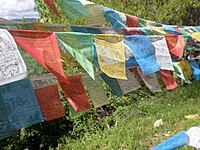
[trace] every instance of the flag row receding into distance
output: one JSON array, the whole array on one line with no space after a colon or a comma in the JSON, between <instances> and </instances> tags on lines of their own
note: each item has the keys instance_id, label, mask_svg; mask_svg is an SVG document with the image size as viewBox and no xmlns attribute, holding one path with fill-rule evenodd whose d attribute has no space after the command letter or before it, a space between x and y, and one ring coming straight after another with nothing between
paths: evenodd
<instances>
[{"instance_id":1,"label":"flag row receding into distance","mask_svg":"<svg viewBox=\"0 0 200 150\"><path fill-rule=\"evenodd\" d=\"M26 30L28 31L22 30L24 31L16 30L9 31L13 36L17 44L28 53L38 62L43 66L50 72L54 74L57 78L63 91L63 92L67 99L74 108L76 111L80 111L91 108L88 97L87 96L83 85L81 76L65 76L63 67L61 61L59 49L55 33L51 32L36 31ZM77 91L78 88L81 91Z\"/></svg>"},{"instance_id":2,"label":"flag row receding into distance","mask_svg":"<svg viewBox=\"0 0 200 150\"><path fill-rule=\"evenodd\" d=\"M34 91L30 80L25 79L27 80L22 80L0 86L0 115L1 116L0 123L1 126L0 131L0 139L5 138L11 135L14 131L19 129L23 127L25 127L45 121L43 119L43 117L40 108L36 99Z\"/></svg>"}]
</instances>

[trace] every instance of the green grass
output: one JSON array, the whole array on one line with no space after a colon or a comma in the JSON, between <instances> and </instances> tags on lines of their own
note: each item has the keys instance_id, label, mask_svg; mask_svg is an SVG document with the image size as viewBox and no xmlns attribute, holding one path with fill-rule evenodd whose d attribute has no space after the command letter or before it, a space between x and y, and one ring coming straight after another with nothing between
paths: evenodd
<instances>
[{"instance_id":1,"label":"green grass","mask_svg":"<svg viewBox=\"0 0 200 150\"><path fill-rule=\"evenodd\" d=\"M118 109L111 115L107 116L102 123L106 124L104 130L99 129L94 132L86 132L84 136L78 139L74 140L70 139L66 140L67 143L58 149L91 150L95 149L108 150L112 149L115 150L119 149L122 150L148 150L177 133L183 130L186 130L193 126L196 126L200 124L200 118L192 119L185 119L184 115L198 114L200 117L200 82L194 82L190 85L182 86L176 90L167 92L159 93L152 97L144 100L141 100L137 103L133 101L130 105L116 108ZM159 119L162 119L164 124L158 128L154 128L154 122ZM194 150L194 148L188 147L190 146L185 147L181 150ZM130 102L133 99L129 99ZM112 125L110 124L112 121Z\"/></svg>"}]
</instances>

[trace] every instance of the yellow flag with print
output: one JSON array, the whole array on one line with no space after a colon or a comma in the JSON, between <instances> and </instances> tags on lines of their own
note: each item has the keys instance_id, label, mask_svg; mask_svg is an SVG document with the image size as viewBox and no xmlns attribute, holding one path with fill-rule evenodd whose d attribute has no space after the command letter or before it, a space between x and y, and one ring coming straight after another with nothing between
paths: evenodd
<instances>
[{"instance_id":1,"label":"yellow flag with print","mask_svg":"<svg viewBox=\"0 0 200 150\"><path fill-rule=\"evenodd\" d=\"M99 63L100 67L101 70L110 77L115 78L123 79L127 79L126 75L125 62L125 54L123 42L123 36L119 35L111 34L97 34L99 35L95 35L94 38L96 45L96 49Z\"/></svg>"},{"instance_id":2,"label":"yellow flag with print","mask_svg":"<svg viewBox=\"0 0 200 150\"><path fill-rule=\"evenodd\" d=\"M191 34L192 38L193 38L200 42L200 32L195 32Z\"/></svg>"},{"instance_id":3,"label":"yellow flag with print","mask_svg":"<svg viewBox=\"0 0 200 150\"><path fill-rule=\"evenodd\" d=\"M162 29L164 28L152 28L152 29L154 33L154 34L159 35L165 35L167 33Z\"/></svg>"},{"instance_id":4,"label":"yellow flag with print","mask_svg":"<svg viewBox=\"0 0 200 150\"><path fill-rule=\"evenodd\" d=\"M178 64L181 68L182 70L184 75L189 79L191 79L192 72L189 64L188 61L184 60L179 62L178 63Z\"/></svg>"}]
</instances>

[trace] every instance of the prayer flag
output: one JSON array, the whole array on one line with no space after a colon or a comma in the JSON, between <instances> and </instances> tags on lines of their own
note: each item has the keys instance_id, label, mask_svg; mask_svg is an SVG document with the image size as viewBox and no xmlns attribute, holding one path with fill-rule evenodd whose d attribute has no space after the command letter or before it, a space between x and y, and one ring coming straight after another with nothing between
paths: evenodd
<instances>
[{"instance_id":1,"label":"prayer flag","mask_svg":"<svg viewBox=\"0 0 200 150\"><path fill-rule=\"evenodd\" d=\"M185 76L189 79L191 79L192 72L189 64L187 60L183 60L179 62L177 62L178 64L181 68L183 72L184 76Z\"/></svg>"},{"instance_id":2,"label":"prayer flag","mask_svg":"<svg viewBox=\"0 0 200 150\"><path fill-rule=\"evenodd\" d=\"M192 38L196 39L199 43L200 41L200 32L195 32L191 34Z\"/></svg>"},{"instance_id":3,"label":"prayer flag","mask_svg":"<svg viewBox=\"0 0 200 150\"><path fill-rule=\"evenodd\" d=\"M60 118L61 117L65 116L65 113L61 103L58 89L58 86L55 84L47 86L41 88L35 89L36 96L41 109L43 115L45 120L49 121Z\"/></svg>"},{"instance_id":4,"label":"prayer flag","mask_svg":"<svg viewBox=\"0 0 200 150\"><path fill-rule=\"evenodd\" d=\"M139 21L138 17L127 14L126 13L127 22L128 23L126 23L128 27L138 27L139 25Z\"/></svg>"},{"instance_id":5,"label":"prayer flag","mask_svg":"<svg viewBox=\"0 0 200 150\"><path fill-rule=\"evenodd\" d=\"M62 44L68 51L79 63L93 79L95 78L94 75L94 71L92 62L93 62L94 49L93 42L93 36L92 34L88 34L71 32L57 32L56 34Z\"/></svg>"},{"instance_id":6,"label":"prayer flag","mask_svg":"<svg viewBox=\"0 0 200 150\"><path fill-rule=\"evenodd\" d=\"M60 16L54 3L54 0L44 0L44 1L56 15L56 16L60 17Z\"/></svg>"},{"instance_id":7,"label":"prayer flag","mask_svg":"<svg viewBox=\"0 0 200 150\"><path fill-rule=\"evenodd\" d=\"M73 107L75 111L80 112L84 110L86 110L92 108L92 107L89 100L87 96L87 94L84 88L84 86L82 80L82 76L80 75L75 75L73 76L67 76L67 81L59 80L60 85L63 90L63 92L70 103Z\"/></svg>"},{"instance_id":8,"label":"prayer flag","mask_svg":"<svg viewBox=\"0 0 200 150\"><path fill-rule=\"evenodd\" d=\"M99 34L101 35L96 35L94 36L94 40L96 44L96 49L98 58L99 66L100 64L100 69L109 76L113 78L126 79L125 60L125 54L123 40L123 36L111 34Z\"/></svg>"},{"instance_id":9,"label":"prayer flag","mask_svg":"<svg viewBox=\"0 0 200 150\"><path fill-rule=\"evenodd\" d=\"M192 72L193 76L195 80L200 80L200 68L197 63L196 60L189 60L189 62Z\"/></svg>"},{"instance_id":10,"label":"prayer flag","mask_svg":"<svg viewBox=\"0 0 200 150\"><path fill-rule=\"evenodd\" d=\"M0 131L0 138L3 138L5 134L10 133L21 128L30 126L31 125L39 123L44 121L43 118L42 114L35 96L30 80L22 80L18 81L1 86L0 87L0 107L3 109L0 109L1 118L0 122L1 126Z\"/></svg>"},{"instance_id":11,"label":"prayer flag","mask_svg":"<svg viewBox=\"0 0 200 150\"><path fill-rule=\"evenodd\" d=\"M184 38L183 36L173 35L165 35L166 40L169 50L170 53L173 59L174 58L176 60L180 60L178 59L182 58L184 51Z\"/></svg>"},{"instance_id":12,"label":"prayer flag","mask_svg":"<svg viewBox=\"0 0 200 150\"><path fill-rule=\"evenodd\" d=\"M154 50L149 37L145 36L136 35L132 35L132 36L124 36L125 42L131 49L133 53L134 57L138 63L142 71L144 76L151 74L160 70L160 66L157 61L156 59Z\"/></svg>"},{"instance_id":13,"label":"prayer flag","mask_svg":"<svg viewBox=\"0 0 200 150\"><path fill-rule=\"evenodd\" d=\"M88 75L84 75L82 76L83 78L83 82L86 87L86 89L87 89L92 100L95 108L97 108L110 103L109 102L109 101L105 91L102 85L102 81L100 79L99 74L95 74L95 80L94 80L89 76Z\"/></svg>"},{"instance_id":14,"label":"prayer flag","mask_svg":"<svg viewBox=\"0 0 200 150\"><path fill-rule=\"evenodd\" d=\"M118 81L117 83L117 79L113 78L112 78L108 76L104 73L101 73L100 75L101 77L110 88L116 96L123 96L123 92L120 87Z\"/></svg>"},{"instance_id":15,"label":"prayer flag","mask_svg":"<svg viewBox=\"0 0 200 150\"><path fill-rule=\"evenodd\" d=\"M134 75L130 70L126 70L127 80L117 79L119 85L123 93L123 95L124 95L131 92L136 90L140 88L141 87L137 80L136 79Z\"/></svg>"},{"instance_id":16,"label":"prayer flag","mask_svg":"<svg viewBox=\"0 0 200 150\"><path fill-rule=\"evenodd\" d=\"M161 68L161 69L166 70L174 70L171 58L167 45L166 41L164 36L149 36L152 44L153 44L155 52L156 59L159 64Z\"/></svg>"},{"instance_id":17,"label":"prayer flag","mask_svg":"<svg viewBox=\"0 0 200 150\"><path fill-rule=\"evenodd\" d=\"M173 62L174 70L174 71L177 75L179 78L183 79L186 83L190 84L191 83L189 79L188 81L188 79L184 74L182 69L177 62Z\"/></svg>"},{"instance_id":18,"label":"prayer flag","mask_svg":"<svg viewBox=\"0 0 200 150\"><path fill-rule=\"evenodd\" d=\"M13 38L7 30L1 29L0 30L0 85L1 85L9 83L26 78L28 73L27 74L27 69L23 59L21 55Z\"/></svg>"},{"instance_id":19,"label":"prayer flag","mask_svg":"<svg viewBox=\"0 0 200 150\"><path fill-rule=\"evenodd\" d=\"M84 5L78 0L58 0L57 2L65 16L69 19L73 19L78 18L83 16L87 16L88 14L88 13Z\"/></svg>"},{"instance_id":20,"label":"prayer flag","mask_svg":"<svg viewBox=\"0 0 200 150\"><path fill-rule=\"evenodd\" d=\"M143 81L149 89L151 92L160 92L161 90L157 77L156 73L151 74L144 76L140 68L139 67L137 68L140 75Z\"/></svg>"},{"instance_id":21,"label":"prayer flag","mask_svg":"<svg viewBox=\"0 0 200 150\"><path fill-rule=\"evenodd\" d=\"M165 85L167 90L172 90L179 87L178 86L178 85L174 79L173 76L169 70L160 70L159 73L160 77Z\"/></svg>"}]
</instances>

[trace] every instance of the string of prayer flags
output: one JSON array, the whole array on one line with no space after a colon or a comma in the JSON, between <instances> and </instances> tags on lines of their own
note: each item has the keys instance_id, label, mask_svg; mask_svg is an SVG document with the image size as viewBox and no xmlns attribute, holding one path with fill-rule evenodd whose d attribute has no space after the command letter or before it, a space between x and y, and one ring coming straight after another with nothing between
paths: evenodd
<instances>
[{"instance_id":1,"label":"string of prayer flags","mask_svg":"<svg viewBox=\"0 0 200 150\"><path fill-rule=\"evenodd\" d=\"M169 50L170 53L172 58L176 59L174 60L180 60L178 59L182 58L184 51L184 38L185 37L176 35L172 34L174 35L165 35L166 40Z\"/></svg>"},{"instance_id":2,"label":"string of prayer flags","mask_svg":"<svg viewBox=\"0 0 200 150\"><path fill-rule=\"evenodd\" d=\"M71 26L71 31L74 32L90 33L95 34L101 34L102 33L100 29L99 28L91 27L87 27L75 26Z\"/></svg>"},{"instance_id":3,"label":"string of prayer flags","mask_svg":"<svg viewBox=\"0 0 200 150\"><path fill-rule=\"evenodd\" d=\"M160 70L159 73L160 77L165 85L167 90L172 90L179 87L175 80L174 80L173 76L169 70Z\"/></svg>"},{"instance_id":4,"label":"string of prayer flags","mask_svg":"<svg viewBox=\"0 0 200 150\"><path fill-rule=\"evenodd\" d=\"M143 33L139 30L141 29L135 28L123 28L125 29L121 29L124 33L126 35L143 35Z\"/></svg>"},{"instance_id":5,"label":"string of prayer flags","mask_svg":"<svg viewBox=\"0 0 200 150\"><path fill-rule=\"evenodd\" d=\"M188 81L188 79L184 74L182 69L177 62L173 62L174 70L174 71L177 75L177 76L183 80L187 83L190 84L191 83L189 79Z\"/></svg>"},{"instance_id":6,"label":"string of prayer flags","mask_svg":"<svg viewBox=\"0 0 200 150\"><path fill-rule=\"evenodd\" d=\"M96 45L96 50L98 58L99 66L100 64L100 69L109 76L113 78L126 79L125 60L125 56L123 40L123 36L112 34L100 34L94 36L94 40Z\"/></svg>"},{"instance_id":7,"label":"string of prayer flags","mask_svg":"<svg viewBox=\"0 0 200 150\"><path fill-rule=\"evenodd\" d=\"M123 95L124 95L131 92L136 90L140 88L141 87L137 80L136 79L134 75L130 70L126 70L127 80L117 79L119 85L123 93Z\"/></svg>"},{"instance_id":8,"label":"string of prayer flags","mask_svg":"<svg viewBox=\"0 0 200 150\"><path fill-rule=\"evenodd\" d=\"M0 104L2 109L0 110L1 118L0 122L1 126L0 131L0 136L1 138L5 137L4 134L7 134L24 127L27 127L31 125L39 123L44 121L41 111L35 96L30 80L25 79L27 80L22 80L11 83L1 86L0 87Z\"/></svg>"},{"instance_id":9,"label":"string of prayer flags","mask_svg":"<svg viewBox=\"0 0 200 150\"><path fill-rule=\"evenodd\" d=\"M185 77L188 77L186 78L191 79L192 72L189 64L187 60L183 60L179 62L177 62L178 64L181 68Z\"/></svg>"},{"instance_id":10,"label":"string of prayer flags","mask_svg":"<svg viewBox=\"0 0 200 150\"><path fill-rule=\"evenodd\" d=\"M56 34L59 39L59 40L66 49L79 63L93 79L95 78L94 75L94 71L92 62L93 62L94 49L93 42L93 35L91 34L78 33L66 32L57 32Z\"/></svg>"},{"instance_id":11,"label":"string of prayer flags","mask_svg":"<svg viewBox=\"0 0 200 150\"><path fill-rule=\"evenodd\" d=\"M75 111L80 112L84 110L86 110L92 108L92 107L89 100L87 96L87 94L84 88L84 86L82 80L82 76L80 75L76 75L72 76L67 76L67 81L63 80L59 80L60 85L63 90L64 88L63 92L67 99L70 103L74 109Z\"/></svg>"},{"instance_id":12,"label":"string of prayer flags","mask_svg":"<svg viewBox=\"0 0 200 150\"><path fill-rule=\"evenodd\" d=\"M56 84L52 84L54 85L49 85L41 88L35 89L35 93L40 107L45 120L48 121L54 120L62 117L65 116L65 113L61 103L59 94L58 87Z\"/></svg>"},{"instance_id":13,"label":"string of prayer flags","mask_svg":"<svg viewBox=\"0 0 200 150\"><path fill-rule=\"evenodd\" d=\"M167 45L166 41L164 36L150 36L151 43L153 44L155 52L156 59L159 64L161 68L161 69L166 70L174 70L171 58Z\"/></svg>"},{"instance_id":14,"label":"string of prayer flags","mask_svg":"<svg viewBox=\"0 0 200 150\"><path fill-rule=\"evenodd\" d=\"M87 16L88 14L87 10L86 9L82 3L78 0L58 0L57 2L65 16L69 19L73 19L78 18L83 16Z\"/></svg>"},{"instance_id":15,"label":"string of prayer flags","mask_svg":"<svg viewBox=\"0 0 200 150\"><path fill-rule=\"evenodd\" d=\"M150 91L154 93L155 92L160 92L161 90L161 88L158 81L156 73L151 74L144 76L140 67L137 67L139 73L141 78L142 78L143 81L149 89Z\"/></svg>"},{"instance_id":16,"label":"string of prayer flags","mask_svg":"<svg viewBox=\"0 0 200 150\"><path fill-rule=\"evenodd\" d=\"M67 26L66 25L54 24L48 24L42 23L36 22L38 23L33 23L34 29L35 30L49 31L54 32L61 32L68 31L69 30Z\"/></svg>"},{"instance_id":17,"label":"string of prayer flags","mask_svg":"<svg viewBox=\"0 0 200 150\"><path fill-rule=\"evenodd\" d=\"M152 29L150 28L141 28L139 29L143 34L144 35L154 35L154 33Z\"/></svg>"},{"instance_id":18,"label":"string of prayer flags","mask_svg":"<svg viewBox=\"0 0 200 150\"><path fill-rule=\"evenodd\" d=\"M17 30L17 31L12 30L11 32L15 40L18 44L21 47L27 52L38 62L43 66L50 72L55 75L58 79L62 89L65 96L68 100L75 110L80 111L85 108L87 109L87 107L83 107L84 104L89 107L88 102L89 101L86 94L82 81L82 79L77 76L74 76L74 81L72 81L71 77L67 77L65 76L60 56L57 40L54 33L50 32L38 31L27 31L25 30L21 31ZM81 85L76 88L75 89L76 84L80 84ZM81 100L83 104L79 104ZM78 93L77 90L81 90ZM76 93L76 97L74 94L72 93Z\"/></svg>"},{"instance_id":19,"label":"string of prayer flags","mask_svg":"<svg viewBox=\"0 0 200 150\"><path fill-rule=\"evenodd\" d=\"M149 37L145 36L135 35L131 35L133 36L124 36L125 42L131 49L133 53L134 57L138 63L142 71L144 76L151 74L160 70L160 66L157 61L156 59L154 50Z\"/></svg>"},{"instance_id":20,"label":"string of prayer flags","mask_svg":"<svg viewBox=\"0 0 200 150\"><path fill-rule=\"evenodd\" d=\"M139 27L162 27L163 25L159 23L153 22L155 21L146 20L141 18L137 18L139 19Z\"/></svg>"},{"instance_id":21,"label":"string of prayer flags","mask_svg":"<svg viewBox=\"0 0 200 150\"><path fill-rule=\"evenodd\" d=\"M109 101L105 91L102 85L102 81L100 79L99 74L95 74L95 80L94 80L89 76L85 74L85 75L82 76L84 85L86 86L86 90L87 89L92 100L95 108L97 108L110 103L109 102Z\"/></svg>"},{"instance_id":22,"label":"string of prayer flags","mask_svg":"<svg viewBox=\"0 0 200 150\"><path fill-rule=\"evenodd\" d=\"M26 78L28 73L27 74L27 69L25 64L15 42L13 38L7 30L1 29L0 30L0 85L6 84L9 83Z\"/></svg>"},{"instance_id":23,"label":"string of prayer flags","mask_svg":"<svg viewBox=\"0 0 200 150\"><path fill-rule=\"evenodd\" d=\"M44 0L44 1L56 15L56 16L60 17L60 16L55 5L54 0Z\"/></svg>"},{"instance_id":24,"label":"string of prayer flags","mask_svg":"<svg viewBox=\"0 0 200 150\"><path fill-rule=\"evenodd\" d=\"M49 73L50 74L46 74L35 77L33 77L30 79L32 83L34 89L35 89L47 86L54 84L54 82L53 78L56 78L53 74Z\"/></svg>"},{"instance_id":25,"label":"string of prayer flags","mask_svg":"<svg viewBox=\"0 0 200 150\"><path fill-rule=\"evenodd\" d=\"M191 60L187 61L189 62L191 70L192 70L192 74L195 80L200 80L200 68L197 63L196 60Z\"/></svg>"},{"instance_id":26,"label":"string of prayer flags","mask_svg":"<svg viewBox=\"0 0 200 150\"><path fill-rule=\"evenodd\" d=\"M106 20L115 28L113 29L117 29L126 28L126 15L122 13L106 7L104 7L105 15Z\"/></svg>"},{"instance_id":27,"label":"string of prayer flags","mask_svg":"<svg viewBox=\"0 0 200 150\"><path fill-rule=\"evenodd\" d=\"M101 73L100 75L101 77L109 87L116 96L123 96L123 92L120 87L118 82L117 79L113 78L110 77L105 74L106 73Z\"/></svg>"},{"instance_id":28,"label":"string of prayer flags","mask_svg":"<svg viewBox=\"0 0 200 150\"><path fill-rule=\"evenodd\" d=\"M34 30L34 27L32 23L22 23L14 22L16 23L12 23L4 24L6 23L0 24L0 28L10 30Z\"/></svg>"}]
</instances>

